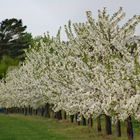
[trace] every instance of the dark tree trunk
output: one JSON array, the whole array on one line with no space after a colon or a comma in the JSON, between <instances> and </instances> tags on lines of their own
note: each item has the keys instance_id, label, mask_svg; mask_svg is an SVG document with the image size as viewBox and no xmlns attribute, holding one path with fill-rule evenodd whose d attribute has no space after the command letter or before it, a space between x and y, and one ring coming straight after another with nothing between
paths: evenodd
<instances>
[{"instance_id":1,"label":"dark tree trunk","mask_svg":"<svg viewBox=\"0 0 140 140\"><path fill-rule=\"evenodd\" d=\"M78 120L78 114L76 112L75 117L75 121L77 124Z\"/></svg>"},{"instance_id":2,"label":"dark tree trunk","mask_svg":"<svg viewBox=\"0 0 140 140\"><path fill-rule=\"evenodd\" d=\"M33 108L31 106L30 111L30 115L34 114L33 113Z\"/></svg>"},{"instance_id":3,"label":"dark tree trunk","mask_svg":"<svg viewBox=\"0 0 140 140\"><path fill-rule=\"evenodd\" d=\"M62 120L62 115L61 110L57 112L56 113L56 117L58 120Z\"/></svg>"},{"instance_id":4,"label":"dark tree trunk","mask_svg":"<svg viewBox=\"0 0 140 140\"><path fill-rule=\"evenodd\" d=\"M129 116L126 120L127 133L128 139L129 140L133 140L134 138L133 126L132 123L131 116Z\"/></svg>"},{"instance_id":5,"label":"dark tree trunk","mask_svg":"<svg viewBox=\"0 0 140 140\"><path fill-rule=\"evenodd\" d=\"M27 113L27 107L24 107L24 114L26 117Z\"/></svg>"},{"instance_id":6,"label":"dark tree trunk","mask_svg":"<svg viewBox=\"0 0 140 140\"><path fill-rule=\"evenodd\" d=\"M30 115L30 105L27 110L27 114Z\"/></svg>"},{"instance_id":7,"label":"dark tree trunk","mask_svg":"<svg viewBox=\"0 0 140 140\"><path fill-rule=\"evenodd\" d=\"M68 119L67 118L66 112L64 110L64 120Z\"/></svg>"},{"instance_id":8,"label":"dark tree trunk","mask_svg":"<svg viewBox=\"0 0 140 140\"><path fill-rule=\"evenodd\" d=\"M41 115L43 118L44 112L44 108L42 106L41 111Z\"/></svg>"},{"instance_id":9,"label":"dark tree trunk","mask_svg":"<svg viewBox=\"0 0 140 140\"><path fill-rule=\"evenodd\" d=\"M86 126L86 120L84 116L82 116L82 125Z\"/></svg>"},{"instance_id":10,"label":"dark tree trunk","mask_svg":"<svg viewBox=\"0 0 140 140\"><path fill-rule=\"evenodd\" d=\"M101 132L102 128L101 127L101 116L98 116L97 119L97 128L98 132Z\"/></svg>"},{"instance_id":11,"label":"dark tree trunk","mask_svg":"<svg viewBox=\"0 0 140 140\"><path fill-rule=\"evenodd\" d=\"M70 115L71 123L75 122L74 121L74 115Z\"/></svg>"},{"instance_id":12,"label":"dark tree trunk","mask_svg":"<svg viewBox=\"0 0 140 140\"><path fill-rule=\"evenodd\" d=\"M119 119L116 124L116 133L117 137L121 137L121 123Z\"/></svg>"},{"instance_id":13,"label":"dark tree trunk","mask_svg":"<svg viewBox=\"0 0 140 140\"><path fill-rule=\"evenodd\" d=\"M17 113L21 112L20 111L19 107L18 109L17 107Z\"/></svg>"},{"instance_id":14,"label":"dark tree trunk","mask_svg":"<svg viewBox=\"0 0 140 140\"><path fill-rule=\"evenodd\" d=\"M24 108L22 108L22 114L24 114Z\"/></svg>"},{"instance_id":15,"label":"dark tree trunk","mask_svg":"<svg viewBox=\"0 0 140 140\"><path fill-rule=\"evenodd\" d=\"M107 135L111 135L112 133L111 118L112 117L105 115L106 124L105 125L106 133Z\"/></svg>"},{"instance_id":16,"label":"dark tree trunk","mask_svg":"<svg viewBox=\"0 0 140 140\"><path fill-rule=\"evenodd\" d=\"M93 120L91 116L88 120L88 126L91 127L93 126Z\"/></svg>"},{"instance_id":17,"label":"dark tree trunk","mask_svg":"<svg viewBox=\"0 0 140 140\"><path fill-rule=\"evenodd\" d=\"M45 109L44 113L45 117L51 118L50 117L50 105L48 103L45 105Z\"/></svg>"},{"instance_id":18,"label":"dark tree trunk","mask_svg":"<svg viewBox=\"0 0 140 140\"><path fill-rule=\"evenodd\" d=\"M22 108L20 106L19 110L20 108L20 113L19 111L20 115L22 112Z\"/></svg>"},{"instance_id":19,"label":"dark tree trunk","mask_svg":"<svg viewBox=\"0 0 140 140\"><path fill-rule=\"evenodd\" d=\"M41 116L41 108L38 108L38 115Z\"/></svg>"},{"instance_id":20,"label":"dark tree trunk","mask_svg":"<svg viewBox=\"0 0 140 140\"><path fill-rule=\"evenodd\" d=\"M80 125L81 124L80 121L77 121L77 124Z\"/></svg>"},{"instance_id":21,"label":"dark tree trunk","mask_svg":"<svg viewBox=\"0 0 140 140\"><path fill-rule=\"evenodd\" d=\"M43 112L42 107L40 107L39 110L39 115L42 116Z\"/></svg>"}]
</instances>

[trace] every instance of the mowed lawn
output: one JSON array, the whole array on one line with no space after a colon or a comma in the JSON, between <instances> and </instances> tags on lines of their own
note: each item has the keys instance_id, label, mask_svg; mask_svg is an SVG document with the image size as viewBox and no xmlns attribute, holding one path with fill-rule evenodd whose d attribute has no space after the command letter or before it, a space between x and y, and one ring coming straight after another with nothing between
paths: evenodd
<instances>
[{"instance_id":1,"label":"mowed lawn","mask_svg":"<svg viewBox=\"0 0 140 140\"><path fill-rule=\"evenodd\" d=\"M92 129L87 127L88 126L77 126L76 124L72 124L66 121L60 121L49 119L44 118L37 116L33 116L13 115L8 115L0 114L0 140L127 140L125 130L123 127L122 138L117 138L115 135L111 136L106 136L104 132L104 129L102 133L97 133L96 128L96 123L95 123L93 128ZM136 135L135 136L135 140L140 140L140 124L134 122Z\"/></svg>"}]
</instances>

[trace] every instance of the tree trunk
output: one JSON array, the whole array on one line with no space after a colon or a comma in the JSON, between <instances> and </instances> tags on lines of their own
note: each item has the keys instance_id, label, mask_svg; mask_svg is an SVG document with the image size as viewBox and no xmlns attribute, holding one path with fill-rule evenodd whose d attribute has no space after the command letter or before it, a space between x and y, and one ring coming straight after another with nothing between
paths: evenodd
<instances>
[{"instance_id":1,"label":"tree trunk","mask_svg":"<svg viewBox=\"0 0 140 140\"><path fill-rule=\"evenodd\" d=\"M98 116L97 119L97 128L98 132L101 132L102 128L101 127L101 116Z\"/></svg>"},{"instance_id":2,"label":"tree trunk","mask_svg":"<svg viewBox=\"0 0 140 140\"><path fill-rule=\"evenodd\" d=\"M82 116L82 125L86 126L86 120L84 116Z\"/></svg>"},{"instance_id":3,"label":"tree trunk","mask_svg":"<svg viewBox=\"0 0 140 140\"><path fill-rule=\"evenodd\" d=\"M64 120L68 119L67 118L67 116L65 110L63 113L64 118L63 116Z\"/></svg>"},{"instance_id":4,"label":"tree trunk","mask_svg":"<svg viewBox=\"0 0 140 140\"><path fill-rule=\"evenodd\" d=\"M61 110L57 112L56 113L56 117L58 120L62 120L62 115Z\"/></svg>"},{"instance_id":5,"label":"tree trunk","mask_svg":"<svg viewBox=\"0 0 140 140\"><path fill-rule=\"evenodd\" d=\"M56 119L56 112L55 112L51 110L50 113L50 117L54 119Z\"/></svg>"},{"instance_id":6,"label":"tree trunk","mask_svg":"<svg viewBox=\"0 0 140 140\"><path fill-rule=\"evenodd\" d=\"M30 115L34 114L33 113L33 108L31 106L30 111Z\"/></svg>"},{"instance_id":7,"label":"tree trunk","mask_svg":"<svg viewBox=\"0 0 140 140\"><path fill-rule=\"evenodd\" d=\"M44 108L42 106L41 111L41 115L43 118L44 112Z\"/></svg>"},{"instance_id":8,"label":"tree trunk","mask_svg":"<svg viewBox=\"0 0 140 140\"><path fill-rule=\"evenodd\" d=\"M51 118L50 117L50 107L48 103L45 105L45 112L44 113L45 117Z\"/></svg>"},{"instance_id":9,"label":"tree trunk","mask_svg":"<svg viewBox=\"0 0 140 140\"><path fill-rule=\"evenodd\" d=\"M24 108L22 106L22 114L24 114Z\"/></svg>"},{"instance_id":10,"label":"tree trunk","mask_svg":"<svg viewBox=\"0 0 140 140\"><path fill-rule=\"evenodd\" d=\"M78 120L78 114L76 112L75 117L75 121L77 124Z\"/></svg>"},{"instance_id":11,"label":"tree trunk","mask_svg":"<svg viewBox=\"0 0 140 140\"><path fill-rule=\"evenodd\" d=\"M121 124L119 119L116 124L116 133L117 137L121 137Z\"/></svg>"},{"instance_id":12,"label":"tree trunk","mask_svg":"<svg viewBox=\"0 0 140 140\"><path fill-rule=\"evenodd\" d=\"M26 117L27 113L27 107L24 107L24 114Z\"/></svg>"},{"instance_id":13,"label":"tree trunk","mask_svg":"<svg viewBox=\"0 0 140 140\"><path fill-rule=\"evenodd\" d=\"M133 140L134 136L133 128L132 123L131 116L129 116L126 120L127 133L128 139L129 140Z\"/></svg>"},{"instance_id":14,"label":"tree trunk","mask_svg":"<svg viewBox=\"0 0 140 140\"><path fill-rule=\"evenodd\" d=\"M111 135L112 133L111 118L112 117L105 115L106 124L105 125L106 133L107 135Z\"/></svg>"},{"instance_id":15,"label":"tree trunk","mask_svg":"<svg viewBox=\"0 0 140 140\"><path fill-rule=\"evenodd\" d=\"M74 115L70 115L71 123L75 122L74 121Z\"/></svg>"},{"instance_id":16,"label":"tree trunk","mask_svg":"<svg viewBox=\"0 0 140 140\"><path fill-rule=\"evenodd\" d=\"M30 115L30 105L29 105L27 110L27 114Z\"/></svg>"},{"instance_id":17,"label":"tree trunk","mask_svg":"<svg viewBox=\"0 0 140 140\"><path fill-rule=\"evenodd\" d=\"M22 108L20 106L19 111L20 115L22 112Z\"/></svg>"},{"instance_id":18,"label":"tree trunk","mask_svg":"<svg viewBox=\"0 0 140 140\"><path fill-rule=\"evenodd\" d=\"M91 127L93 126L93 120L91 116L88 120L88 126Z\"/></svg>"}]
</instances>

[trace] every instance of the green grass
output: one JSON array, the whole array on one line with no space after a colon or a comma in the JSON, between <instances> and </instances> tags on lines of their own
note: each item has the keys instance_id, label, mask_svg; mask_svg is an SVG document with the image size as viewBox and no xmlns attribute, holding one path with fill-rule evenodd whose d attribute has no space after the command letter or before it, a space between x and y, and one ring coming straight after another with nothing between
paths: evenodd
<instances>
[{"instance_id":1,"label":"green grass","mask_svg":"<svg viewBox=\"0 0 140 140\"><path fill-rule=\"evenodd\" d=\"M59 121L50 119L46 119L38 116L26 116L26 117L22 115L7 115L1 114L0 117L0 140L127 140L125 130L123 125L122 136L123 134L122 138L117 138L115 135L115 133L113 136L109 136L105 135L104 131L104 129L102 133L97 133L96 128L96 123L95 123L93 128L92 129L87 127L88 126L77 126L76 124L72 124L67 121ZM136 121L134 124L135 130L135 140L140 140L140 123L139 125Z\"/></svg>"}]
</instances>

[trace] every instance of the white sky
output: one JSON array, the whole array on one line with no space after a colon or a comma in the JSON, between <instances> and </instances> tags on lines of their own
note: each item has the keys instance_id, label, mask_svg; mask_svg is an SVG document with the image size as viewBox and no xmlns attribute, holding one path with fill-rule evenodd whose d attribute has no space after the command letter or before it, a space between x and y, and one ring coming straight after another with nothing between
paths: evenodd
<instances>
[{"instance_id":1,"label":"white sky","mask_svg":"<svg viewBox=\"0 0 140 140\"><path fill-rule=\"evenodd\" d=\"M40 35L47 31L48 31L52 34L50 35L55 35L59 27L62 26L67 23L69 19L73 22L81 22L86 21L86 18L85 11L89 10L93 12L94 17L98 16L97 15L97 10L103 8L103 7L107 7L108 12L111 14L115 12L121 6L123 7L126 13L126 17L124 21L128 20L131 17L135 14L139 14L140 16L140 0L0 0L0 21L1 21L7 18L11 18L16 17L14 18L22 19L24 25L27 25L28 29L28 31L32 33L35 37L35 35ZM136 34L140 34L140 26L136 29Z\"/></svg>"}]
</instances>

